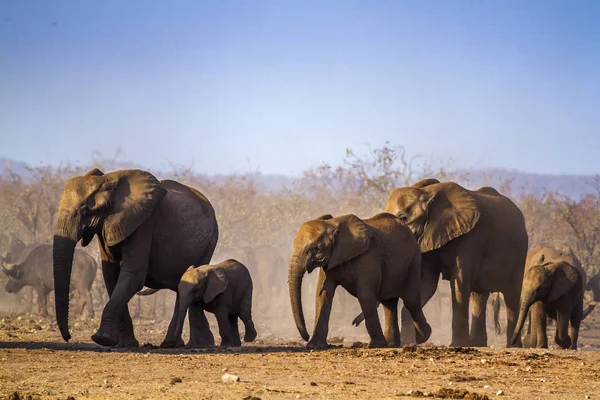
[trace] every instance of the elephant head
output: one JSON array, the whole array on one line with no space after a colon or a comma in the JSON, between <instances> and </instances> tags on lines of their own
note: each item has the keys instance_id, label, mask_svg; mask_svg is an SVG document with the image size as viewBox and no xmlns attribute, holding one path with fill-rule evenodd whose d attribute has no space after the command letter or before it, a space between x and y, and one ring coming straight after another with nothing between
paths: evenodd
<instances>
[{"instance_id":1,"label":"elephant head","mask_svg":"<svg viewBox=\"0 0 600 400\"><path fill-rule=\"evenodd\" d=\"M534 256L532 266L526 270L523 281L519 314L518 320L513 335L511 342L514 345L517 341L527 317L531 305L538 301L542 301L546 303L552 303L568 292L578 280L577 276L578 272L568 263L564 261L552 262L545 262L544 254Z\"/></svg>"},{"instance_id":2,"label":"elephant head","mask_svg":"<svg viewBox=\"0 0 600 400\"><path fill-rule=\"evenodd\" d=\"M480 217L480 213L475 199L471 193L455 183L448 182L442 183L435 179L425 179L409 187L394 190L387 201L384 211L397 216L411 229L418 241L422 252L426 252L440 248L451 240L468 233L475 225Z\"/></svg>"},{"instance_id":3,"label":"elephant head","mask_svg":"<svg viewBox=\"0 0 600 400\"><path fill-rule=\"evenodd\" d=\"M155 206L166 194L159 181L150 173L139 170L125 170L117 171L105 175L99 169L93 169L83 176L75 177L67 182L59 203L58 216L54 232L53 258L55 291L55 300L57 321L62 337L67 342L70 338L68 323L69 284L75 246L81 239L83 246L87 246L97 233L107 247L117 245L133 233L152 213Z\"/></svg>"},{"instance_id":4,"label":"elephant head","mask_svg":"<svg viewBox=\"0 0 600 400\"><path fill-rule=\"evenodd\" d=\"M221 294L227 289L229 282L227 277L222 268L213 266L204 266L196 268L194 266L190 266L183 275L180 280L178 287L179 304L176 337L180 337L182 333L184 321L188 309L193 302L201 300L204 303L209 303L213 301L217 295Z\"/></svg>"},{"instance_id":5,"label":"elephant head","mask_svg":"<svg viewBox=\"0 0 600 400\"><path fill-rule=\"evenodd\" d=\"M371 234L364 222L354 215L350 214L334 218L329 214L307 222L302 225L294 240L293 251L288 271L288 282L292 309L296 325L303 339L308 340L309 336L307 331L302 307L301 292L302 280L305 273L310 273L316 268L320 267L327 271L338 267L344 263L364 253L369 249Z\"/></svg>"},{"instance_id":6,"label":"elephant head","mask_svg":"<svg viewBox=\"0 0 600 400\"><path fill-rule=\"evenodd\" d=\"M600 272L598 272L592 277L588 280L585 290L591 290L593 295L593 301L597 303L598 302L600 302Z\"/></svg>"}]
</instances>

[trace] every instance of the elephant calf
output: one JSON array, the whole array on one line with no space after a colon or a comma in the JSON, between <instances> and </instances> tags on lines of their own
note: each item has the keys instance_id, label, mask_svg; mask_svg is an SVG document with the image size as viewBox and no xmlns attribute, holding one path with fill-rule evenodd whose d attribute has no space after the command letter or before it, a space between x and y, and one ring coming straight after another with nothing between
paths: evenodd
<instances>
[{"instance_id":1,"label":"elephant calf","mask_svg":"<svg viewBox=\"0 0 600 400\"><path fill-rule=\"evenodd\" d=\"M530 346L548 348L546 329L547 316L556 320L556 329L555 342L562 348L577 349L578 332L583 316L583 297L586 278L586 274L581 265L570 249L561 250L545 247L538 247L531 250L528 254L526 268L521 295L521 302L518 322L512 338L513 345L520 336L526 318L529 313L531 330L526 341ZM567 332L570 322L570 333Z\"/></svg>"},{"instance_id":2,"label":"elephant calf","mask_svg":"<svg viewBox=\"0 0 600 400\"><path fill-rule=\"evenodd\" d=\"M222 346L239 347L241 343L238 327L238 317L243 321L245 328L244 342L252 342L257 335L252 318L252 297L253 285L249 271L244 265L232 258L215 265L191 266L183 275L178 286L179 300L179 306L177 324L177 337L181 336L184 322L188 309L190 310L190 325L198 327L199 331L197 335L190 334L191 338L188 347L205 347L214 345L214 338L211 332L203 310L213 313L217 319Z\"/></svg>"},{"instance_id":3,"label":"elephant calf","mask_svg":"<svg viewBox=\"0 0 600 400\"><path fill-rule=\"evenodd\" d=\"M369 347L394 347L400 345L400 333L398 325L398 301L401 297L413 320L418 343L426 342L432 332L422 311L420 286L421 266L421 253L413 233L398 217L387 213L380 213L371 218L362 220L351 214L334 218L330 215L325 215L302 225L294 241L294 249L288 272L291 304L296 325L303 339L308 340L301 300L301 285L304 274L320 267L316 296L316 321L313 335L308 343L307 348L326 348L329 318L335 290L340 285L359 301L365 319L367 330L371 339ZM386 330L384 335L377 313L378 301L385 309Z\"/></svg>"}]
</instances>

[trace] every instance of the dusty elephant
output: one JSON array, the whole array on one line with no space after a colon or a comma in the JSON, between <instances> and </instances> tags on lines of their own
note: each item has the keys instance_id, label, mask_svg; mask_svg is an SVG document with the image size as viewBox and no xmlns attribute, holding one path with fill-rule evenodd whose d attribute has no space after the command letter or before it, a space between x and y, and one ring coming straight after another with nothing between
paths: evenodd
<instances>
[{"instance_id":1,"label":"dusty elephant","mask_svg":"<svg viewBox=\"0 0 600 400\"><path fill-rule=\"evenodd\" d=\"M261 295L255 299L255 305L264 311L270 311L273 306L278 303L285 289L286 273L286 268L287 261L281 256L281 250L274 246L268 245L259 245L255 246L231 247L218 246L212 260L213 263L218 263L227 259L235 259L247 267L253 277L253 285L256 292Z\"/></svg>"},{"instance_id":2,"label":"dusty elephant","mask_svg":"<svg viewBox=\"0 0 600 400\"><path fill-rule=\"evenodd\" d=\"M5 262L4 257L0 266L9 279L4 289L9 293L16 293L26 286L31 286L37 292L38 312L43 316L48 316L47 299L48 294L54 290L54 285L52 265L53 261L53 250L52 245L41 244L25 249L25 256L21 261L11 263ZM86 310L88 316L94 316L91 288L96 274L97 266L95 259L82 250L76 248L73 258L73 272L71 278L70 291L75 295L77 307L76 314L80 315Z\"/></svg>"},{"instance_id":3,"label":"dusty elephant","mask_svg":"<svg viewBox=\"0 0 600 400\"><path fill-rule=\"evenodd\" d=\"M132 296L145 285L151 288L166 288L176 291L181 277L189 266L208 264L218 241L218 229L214 209L204 195L192 188L171 180L158 181L151 173L139 170L121 170L105 174L95 168L84 176L74 177L67 182L59 203L58 217L54 234L54 274L57 322L64 341L71 339L68 328L68 292L75 244L82 239L82 246L87 246L96 234L98 238L102 262L102 271L109 297L103 311L99 330L91 337L96 343L106 346L138 346L127 305ZM164 342L180 344L181 338L175 337L177 301L174 314ZM191 334L195 335L196 330L192 327Z\"/></svg>"},{"instance_id":4,"label":"dusty elephant","mask_svg":"<svg viewBox=\"0 0 600 400\"><path fill-rule=\"evenodd\" d=\"M194 320L205 321L204 310L213 313L217 319L221 341L221 346L241 347L241 342L238 325L238 318L243 322L245 329L244 342L252 342L257 335L252 318L252 296L253 288L251 276L247 268L236 260L229 259L215 265L207 265L196 267L192 266L184 273L178 286L180 300L176 335L181 336L186 315L189 308L189 315L190 321ZM202 332L201 336L189 342L187 347L204 347L214 345L214 338L207 323L201 327Z\"/></svg>"},{"instance_id":5,"label":"dusty elephant","mask_svg":"<svg viewBox=\"0 0 600 400\"><path fill-rule=\"evenodd\" d=\"M400 346L400 335L398 324L398 301L401 297L414 320L418 343L426 342L432 332L422 311L419 285L415 284L420 279L421 255L413 233L396 217L387 213L381 213L364 221L351 214L333 218L330 214L304 223L295 237L288 275L291 306L296 325L303 339L308 341L307 348L326 348L329 320L335 290L340 285L359 301L364 316L370 340L369 347ZM316 311L314 332L309 341L302 307L301 290L303 276L320 267L316 292ZM386 330L384 335L377 313L378 301L384 306Z\"/></svg>"},{"instance_id":6,"label":"dusty elephant","mask_svg":"<svg viewBox=\"0 0 600 400\"><path fill-rule=\"evenodd\" d=\"M440 182L435 179L424 179L410 187L395 189L388 199L384 211L394 214L410 227L419 243L422 254L421 298L424 305L435 293L440 275L450 282L452 297L452 346L487 346L486 317L486 307L489 294L493 292L502 292L507 306L507 345L510 345L519 310L519 297L528 245L528 238L523 214L511 200L489 187L484 187L474 191L468 190L452 182ZM402 309L402 336L410 341L414 334L409 313ZM471 326L469 331L469 302L472 306Z\"/></svg>"},{"instance_id":7,"label":"dusty elephant","mask_svg":"<svg viewBox=\"0 0 600 400\"><path fill-rule=\"evenodd\" d=\"M536 347L548 348L546 329L547 316L556 320L556 329L555 342L562 348L577 349L577 344L579 329L583 315L583 297L586 281L586 273L570 248L559 250L547 247L537 247L529 251L523 284L519 317L512 341L516 342L520 335L526 318L530 310L532 343Z\"/></svg>"}]
</instances>

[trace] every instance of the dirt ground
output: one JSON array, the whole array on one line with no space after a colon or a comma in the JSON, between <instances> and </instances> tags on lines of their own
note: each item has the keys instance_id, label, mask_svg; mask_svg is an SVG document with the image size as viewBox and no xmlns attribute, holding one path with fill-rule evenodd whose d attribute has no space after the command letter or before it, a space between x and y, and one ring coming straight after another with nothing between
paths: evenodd
<instances>
[{"instance_id":1,"label":"dirt ground","mask_svg":"<svg viewBox=\"0 0 600 400\"><path fill-rule=\"evenodd\" d=\"M109 350L93 344L89 338L97 326L98 320L72 323L73 340L68 344L63 342L52 320L27 315L1 314L0 319L0 398L118 399L123 398L145 399L218 398L234 399L309 398L369 398L373 399L425 397L479 399L490 398L600 399L600 318L589 316L580 338L581 351L487 348L452 348L427 344L396 349L366 349L341 338L330 340L339 346L326 351L306 351L303 343L294 339L278 339L261 335L255 343L235 349L171 350L158 349L148 344L133 350ZM152 321L136 321L136 333L141 342L159 344L167 324ZM221 377L226 373L240 377L238 382L224 383Z\"/></svg>"}]
</instances>

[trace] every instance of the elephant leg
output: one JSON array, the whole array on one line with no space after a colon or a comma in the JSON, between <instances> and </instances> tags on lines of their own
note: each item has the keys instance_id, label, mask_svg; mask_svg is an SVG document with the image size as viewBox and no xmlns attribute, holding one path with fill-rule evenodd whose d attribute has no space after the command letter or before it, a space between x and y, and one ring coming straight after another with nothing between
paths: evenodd
<instances>
[{"instance_id":1,"label":"elephant leg","mask_svg":"<svg viewBox=\"0 0 600 400\"><path fill-rule=\"evenodd\" d=\"M233 339L233 347L237 347L241 346L241 342L239 330L238 318L237 314L229 317L229 322L232 335Z\"/></svg>"},{"instance_id":2,"label":"elephant leg","mask_svg":"<svg viewBox=\"0 0 600 400\"><path fill-rule=\"evenodd\" d=\"M438 286L440 273L436 269L423 266L421 270L420 285L420 314L422 314L422 307L432 298L436 291ZM406 301L410 298L409 294L403 297L403 306L401 312L401 343L405 345L411 343L417 343L416 329L416 325L413 319L412 313L406 306ZM410 285L414 285L414 281L409 280L407 283ZM418 313L415 309L417 305L413 305L413 312ZM426 333L427 329L422 328L424 334ZM431 329L429 326L429 330L431 334ZM428 335L422 335L425 336L429 337Z\"/></svg>"},{"instance_id":3,"label":"elephant leg","mask_svg":"<svg viewBox=\"0 0 600 400\"><path fill-rule=\"evenodd\" d=\"M330 280L326 279L326 276L322 269L319 269L319 275L316 289L315 306L315 324L312 336L307 344L307 349L320 349L328 347L327 340L329 322L334 295L337 285Z\"/></svg>"},{"instance_id":4,"label":"elephant leg","mask_svg":"<svg viewBox=\"0 0 600 400\"><path fill-rule=\"evenodd\" d=\"M567 313L563 310L557 308L556 317L556 327L555 342L559 347L563 349L567 349L571 347L572 342L568 334L569 327L570 313Z\"/></svg>"},{"instance_id":5,"label":"elephant leg","mask_svg":"<svg viewBox=\"0 0 600 400\"><path fill-rule=\"evenodd\" d=\"M452 337L451 346L456 346L461 347L470 345L469 334L469 310L470 288L470 282L467 281L464 276L452 277L451 286L453 311L452 316Z\"/></svg>"},{"instance_id":6,"label":"elephant leg","mask_svg":"<svg viewBox=\"0 0 600 400\"><path fill-rule=\"evenodd\" d=\"M580 325L583 318L583 298L577 304L571 315L570 322L570 331L569 335L571 339L571 345L569 348L572 350L577 350L577 345Z\"/></svg>"},{"instance_id":7,"label":"elephant leg","mask_svg":"<svg viewBox=\"0 0 600 400\"><path fill-rule=\"evenodd\" d=\"M489 293L483 293L471 292L472 312L471 319L470 338L471 345L477 347L487 347L487 336L486 313L487 302L489 297Z\"/></svg>"},{"instance_id":8,"label":"elephant leg","mask_svg":"<svg viewBox=\"0 0 600 400\"><path fill-rule=\"evenodd\" d=\"M199 348L210 347L215 345L214 337L210 329L210 326L204 311L200 305L196 304L192 304L189 309L188 313L189 317L190 335L190 339L187 346L193 348Z\"/></svg>"},{"instance_id":9,"label":"elephant leg","mask_svg":"<svg viewBox=\"0 0 600 400\"><path fill-rule=\"evenodd\" d=\"M545 306L542 301L538 301L531 305L529 312L531 329L531 337L530 341L533 347L542 348L548 348L547 331L547 314L545 308Z\"/></svg>"},{"instance_id":10,"label":"elephant leg","mask_svg":"<svg viewBox=\"0 0 600 400\"><path fill-rule=\"evenodd\" d=\"M400 333L398 323L398 299L392 299L390 300L382 301L381 304L383 305L385 318L385 333L384 335L387 342L388 347L400 347Z\"/></svg>"},{"instance_id":11,"label":"elephant leg","mask_svg":"<svg viewBox=\"0 0 600 400\"><path fill-rule=\"evenodd\" d=\"M118 263L113 263L108 261L102 260L102 270L105 283L109 297L109 300L103 310L101 324L99 330L91 337L95 342L102 345L109 346L117 345L120 347L136 347L140 345L135 337L131 318L126 302L124 307L118 307L113 299L117 286L121 273ZM110 315L111 310L106 314L107 306L113 300L112 309L117 308L116 317ZM124 281L128 278L124 276ZM116 326L116 336L115 333L115 324ZM136 293L137 289L132 295Z\"/></svg>"},{"instance_id":12,"label":"elephant leg","mask_svg":"<svg viewBox=\"0 0 600 400\"><path fill-rule=\"evenodd\" d=\"M512 336L516 327L520 309L520 301L522 282L522 277L515 277L511 286L510 291L504 291L502 292L505 302L507 320L506 339L506 347L521 347L523 346L520 334L514 346L511 345Z\"/></svg>"},{"instance_id":13,"label":"elephant leg","mask_svg":"<svg viewBox=\"0 0 600 400\"><path fill-rule=\"evenodd\" d=\"M252 288L249 288L244 295L240 309L240 318L244 324L245 330L244 342L250 342L254 341L257 335L254 324L252 318Z\"/></svg>"},{"instance_id":14,"label":"elephant leg","mask_svg":"<svg viewBox=\"0 0 600 400\"><path fill-rule=\"evenodd\" d=\"M229 316L227 311L224 307L220 307L215 313L219 329L219 334L221 338L220 347L237 347L231 327Z\"/></svg>"}]
</instances>

